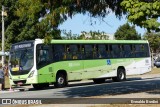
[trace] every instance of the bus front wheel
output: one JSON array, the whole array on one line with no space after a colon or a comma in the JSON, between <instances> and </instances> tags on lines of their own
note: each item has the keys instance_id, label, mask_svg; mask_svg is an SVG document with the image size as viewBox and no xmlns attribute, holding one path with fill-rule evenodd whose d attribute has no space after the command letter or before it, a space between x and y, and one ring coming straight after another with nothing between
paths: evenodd
<instances>
[{"instance_id":1,"label":"bus front wheel","mask_svg":"<svg viewBox=\"0 0 160 107\"><path fill-rule=\"evenodd\" d=\"M67 84L66 75L63 73L58 73L56 78L56 82L54 84L56 88L61 88L66 86Z\"/></svg>"},{"instance_id":2,"label":"bus front wheel","mask_svg":"<svg viewBox=\"0 0 160 107\"><path fill-rule=\"evenodd\" d=\"M124 69L120 68L117 70L117 77L112 77L112 79L114 82L118 82L126 80L126 74Z\"/></svg>"}]
</instances>

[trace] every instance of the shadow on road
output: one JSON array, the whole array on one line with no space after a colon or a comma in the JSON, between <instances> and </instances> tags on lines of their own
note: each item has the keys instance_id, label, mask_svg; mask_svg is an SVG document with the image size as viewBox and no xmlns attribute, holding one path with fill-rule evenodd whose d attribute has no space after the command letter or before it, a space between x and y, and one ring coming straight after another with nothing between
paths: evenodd
<instances>
[{"instance_id":1,"label":"shadow on road","mask_svg":"<svg viewBox=\"0 0 160 107\"><path fill-rule=\"evenodd\" d=\"M94 85L94 83L90 81L87 81L87 82L76 82L75 84L73 81L72 84L69 84L67 87L76 87L76 86L88 86L88 85ZM135 78L129 78L126 81L134 81L134 80L141 80L142 78L139 77L135 77ZM50 85L50 87L46 87L38 90L49 90L49 89L54 89L54 88L56 89L53 85ZM107 79L106 82L104 83L105 84L105 83L115 83L111 79ZM33 88L29 88L29 91L37 91L36 89ZM103 83L102 84L103 84ZM95 84L96 85L96 84Z\"/></svg>"},{"instance_id":2,"label":"shadow on road","mask_svg":"<svg viewBox=\"0 0 160 107\"><path fill-rule=\"evenodd\" d=\"M147 80L142 80L138 79L140 80L131 80L122 82L110 83L111 82L102 84L94 85L83 85L81 88L80 84L78 87L68 88L62 91L58 91L56 94L55 92L53 96L61 94L70 98L77 97L84 97L97 96L110 95L114 95L125 94L141 92L146 92L157 89L157 90L160 90L160 84L160 80L155 80L151 79ZM160 91L158 93L159 95L160 93L159 93ZM137 97L138 99L138 96Z\"/></svg>"}]
</instances>

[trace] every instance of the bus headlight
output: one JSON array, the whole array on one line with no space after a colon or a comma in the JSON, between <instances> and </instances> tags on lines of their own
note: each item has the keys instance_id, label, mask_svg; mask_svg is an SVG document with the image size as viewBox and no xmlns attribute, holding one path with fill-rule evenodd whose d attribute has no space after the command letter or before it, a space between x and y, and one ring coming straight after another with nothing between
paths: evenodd
<instances>
[{"instance_id":1,"label":"bus headlight","mask_svg":"<svg viewBox=\"0 0 160 107\"><path fill-rule=\"evenodd\" d=\"M29 74L28 78L31 78L33 75L35 71L34 70Z\"/></svg>"}]
</instances>

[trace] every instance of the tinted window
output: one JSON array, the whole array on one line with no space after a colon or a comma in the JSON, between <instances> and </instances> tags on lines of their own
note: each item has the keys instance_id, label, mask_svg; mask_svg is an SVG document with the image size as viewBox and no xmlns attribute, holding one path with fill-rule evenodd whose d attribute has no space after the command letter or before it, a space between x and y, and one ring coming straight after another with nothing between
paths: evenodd
<instances>
[{"instance_id":1,"label":"tinted window","mask_svg":"<svg viewBox=\"0 0 160 107\"><path fill-rule=\"evenodd\" d=\"M150 56L149 51L149 49L148 44L144 44L144 55L145 53L144 57L149 57Z\"/></svg>"},{"instance_id":2,"label":"tinted window","mask_svg":"<svg viewBox=\"0 0 160 107\"><path fill-rule=\"evenodd\" d=\"M84 45L85 57L87 59L92 59L93 57L93 46L91 45Z\"/></svg>"},{"instance_id":3,"label":"tinted window","mask_svg":"<svg viewBox=\"0 0 160 107\"><path fill-rule=\"evenodd\" d=\"M82 58L81 55L80 49L80 45L66 45L66 59L81 59Z\"/></svg>"},{"instance_id":4,"label":"tinted window","mask_svg":"<svg viewBox=\"0 0 160 107\"><path fill-rule=\"evenodd\" d=\"M115 58L119 58L120 56L120 49L118 45L112 45L112 49L111 53L114 59Z\"/></svg>"},{"instance_id":5,"label":"tinted window","mask_svg":"<svg viewBox=\"0 0 160 107\"><path fill-rule=\"evenodd\" d=\"M38 68L40 68L52 62L52 56L50 54L51 50L50 52L50 46L46 45L38 45L37 48L37 64Z\"/></svg>"},{"instance_id":6,"label":"tinted window","mask_svg":"<svg viewBox=\"0 0 160 107\"><path fill-rule=\"evenodd\" d=\"M124 57L129 58L129 57L133 57L132 46L133 45L124 45Z\"/></svg>"},{"instance_id":7,"label":"tinted window","mask_svg":"<svg viewBox=\"0 0 160 107\"><path fill-rule=\"evenodd\" d=\"M144 57L144 46L139 44L140 45L135 45L135 56L138 57Z\"/></svg>"},{"instance_id":8,"label":"tinted window","mask_svg":"<svg viewBox=\"0 0 160 107\"><path fill-rule=\"evenodd\" d=\"M64 60L65 58L65 49L64 45L53 45L53 60L56 61Z\"/></svg>"},{"instance_id":9,"label":"tinted window","mask_svg":"<svg viewBox=\"0 0 160 107\"><path fill-rule=\"evenodd\" d=\"M107 46L109 45L98 45L98 58L107 58L107 54L108 48Z\"/></svg>"}]
</instances>

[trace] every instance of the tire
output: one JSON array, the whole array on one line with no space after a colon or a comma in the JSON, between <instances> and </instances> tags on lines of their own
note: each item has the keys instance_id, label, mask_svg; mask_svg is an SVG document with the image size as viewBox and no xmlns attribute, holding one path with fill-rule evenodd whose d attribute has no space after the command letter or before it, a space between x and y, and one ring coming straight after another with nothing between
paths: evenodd
<instances>
[{"instance_id":1,"label":"tire","mask_svg":"<svg viewBox=\"0 0 160 107\"><path fill-rule=\"evenodd\" d=\"M120 68L117 70L117 77L113 77L112 80L115 82L125 81L126 79L126 74L124 69Z\"/></svg>"},{"instance_id":2,"label":"tire","mask_svg":"<svg viewBox=\"0 0 160 107\"><path fill-rule=\"evenodd\" d=\"M93 82L96 84L104 83L105 81L104 77L103 79L93 79Z\"/></svg>"},{"instance_id":3,"label":"tire","mask_svg":"<svg viewBox=\"0 0 160 107\"><path fill-rule=\"evenodd\" d=\"M56 83L55 81L54 85L56 88L61 88L67 86L67 82L66 75L63 73L58 73L56 77Z\"/></svg>"}]
</instances>

